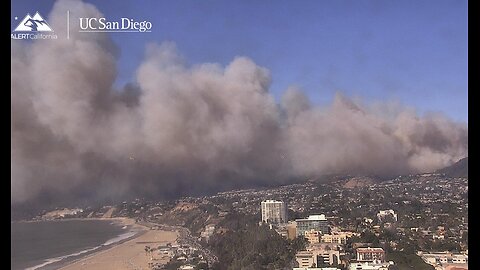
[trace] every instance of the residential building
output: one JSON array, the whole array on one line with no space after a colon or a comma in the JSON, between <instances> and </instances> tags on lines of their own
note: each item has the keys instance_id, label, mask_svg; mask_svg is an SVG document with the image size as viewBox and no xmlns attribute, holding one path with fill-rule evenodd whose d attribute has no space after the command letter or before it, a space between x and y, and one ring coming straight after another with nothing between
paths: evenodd
<instances>
[{"instance_id":1,"label":"residential building","mask_svg":"<svg viewBox=\"0 0 480 270\"><path fill-rule=\"evenodd\" d=\"M340 256L346 254L342 252L340 246L335 244L326 244L318 243L316 244L311 244L307 246L306 250L300 251L296 254L296 259L300 267L316 267L330 265L335 265L340 264Z\"/></svg>"},{"instance_id":2,"label":"residential building","mask_svg":"<svg viewBox=\"0 0 480 270\"><path fill-rule=\"evenodd\" d=\"M457 254L449 252L444 252L428 253L418 252L417 255L421 257L425 262L433 266L437 269L446 269L450 268L463 269L468 269L468 254Z\"/></svg>"},{"instance_id":3,"label":"residential building","mask_svg":"<svg viewBox=\"0 0 480 270\"><path fill-rule=\"evenodd\" d=\"M381 262L381 263L385 262L385 252L382 248L374 247L376 248L369 247L365 247L367 248L357 248L356 251L356 258L358 262Z\"/></svg>"},{"instance_id":4,"label":"residential building","mask_svg":"<svg viewBox=\"0 0 480 270\"><path fill-rule=\"evenodd\" d=\"M381 263L361 262L355 262L350 264L349 269L350 270L388 270L390 266L394 265L393 261L391 261L387 263Z\"/></svg>"},{"instance_id":5,"label":"residential building","mask_svg":"<svg viewBox=\"0 0 480 270\"><path fill-rule=\"evenodd\" d=\"M262 222L269 223L277 224L278 223L286 223L287 221L287 209L286 205L287 204L282 201L270 200L266 200L261 202L261 206Z\"/></svg>"},{"instance_id":6,"label":"residential building","mask_svg":"<svg viewBox=\"0 0 480 270\"><path fill-rule=\"evenodd\" d=\"M307 241L311 244L319 243L320 241L321 232L311 229L313 230L305 231L304 236Z\"/></svg>"},{"instance_id":7,"label":"residential building","mask_svg":"<svg viewBox=\"0 0 480 270\"><path fill-rule=\"evenodd\" d=\"M206 226L205 225L205 230L201 232L201 237L205 239L208 243L210 237L213 235L215 229L215 225L214 224L210 224Z\"/></svg>"},{"instance_id":8,"label":"residential building","mask_svg":"<svg viewBox=\"0 0 480 270\"><path fill-rule=\"evenodd\" d=\"M296 260L300 268L301 267L316 267L317 263L316 256L314 256L313 252L309 251L299 251L296 255Z\"/></svg>"},{"instance_id":9,"label":"residential building","mask_svg":"<svg viewBox=\"0 0 480 270\"><path fill-rule=\"evenodd\" d=\"M297 229L296 227L297 235L298 236L304 236L306 230L307 231L313 230L320 231L321 231L322 234L326 234L330 233L329 223L328 222L324 214L320 214L322 215L310 215L308 218L304 219L296 219Z\"/></svg>"},{"instance_id":10,"label":"residential building","mask_svg":"<svg viewBox=\"0 0 480 270\"><path fill-rule=\"evenodd\" d=\"M306 251L311 251L315 258L315 262L317 266L328 265L333 265L340 264L340 255L346 255L342 252L341 254L341 247L337 244L332 244L319 243L315 244L311 244L306 247Z\"/></svg>"},{"instance_id":11,"label":"residential building","mask_svg":"<svg viewBox=\"0 0 480 270\"><path fill-rule=\"evenodd\" d=\"M399 221L398 220L398 217L394 210L390 209L388 210L382 210L377 213L377 217L381 222L391 220L395 222Z\"/></svg>"},{"instance_id":12,"label":"residential building","mask_svg":"<svg viewBox=\"0 0 480 270\"><path fill-rule=\"evenodd\" d=\"M333 243L342 244L346 244L347 236L348 238L347 234L341 233L337 234L325 234L321 235L320 241L324 243Z\"/></svg>"}]
</instances>

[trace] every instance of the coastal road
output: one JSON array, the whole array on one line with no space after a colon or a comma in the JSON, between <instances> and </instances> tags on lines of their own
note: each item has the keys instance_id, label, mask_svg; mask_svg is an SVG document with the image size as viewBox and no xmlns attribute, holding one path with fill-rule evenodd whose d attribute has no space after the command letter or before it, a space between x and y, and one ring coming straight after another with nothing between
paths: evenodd
<instances>
[{"instance_id":1,"label":"coastal road","mask_svg":"<svg viewBox=\"0 0 480 270\"><path fill-rule=\"evenodd\" d=\"M196 249L199 250L204 258L208 263L208 265L214 265L212 264L218 261L217 256L207 248L203 247L198 241L196 237L192 236L192 235L189 229L181 226L174 226L163 224L156 223L150 220L140 221L138 223L145 226L150 227L157 226L160 230L171 231L178 231L179 235L178 240L179 245L187 245Z\"/></svg>"}]
</instances>

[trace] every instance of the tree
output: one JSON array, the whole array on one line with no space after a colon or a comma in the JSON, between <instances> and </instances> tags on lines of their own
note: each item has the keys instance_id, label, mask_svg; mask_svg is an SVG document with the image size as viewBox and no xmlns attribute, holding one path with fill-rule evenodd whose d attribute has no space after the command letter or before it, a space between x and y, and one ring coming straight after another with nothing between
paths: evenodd
<instances>
[{"instance_id":1,"label":"tree","mask_svg":"<svg viewBox=\"0 0 480 270\"><path fill-rule=\"evenodd\" d=\"M379 243L379 240L377 236L372 232L368 230L362 232L360 238L361 241L364 242L368 243L372 243L376 245L380 244Z\"/></svg>"},{"instance_id":2,"label":"tree","mask_svg":"<svg viewBox=\"0 0 480 270\"><path fill-rule=\"evenodd\" d=\"M213 269L252 269L256 270L269 269L279 269L288 267L293 260L298 250L305 248L305 239L301 238L293 240L288 240L283 238L274 230L269 229L267 225L244 227L239 230L235 231L232 230L220 237L213 237L209 244L218 255L219 261Z\"/></svg>"}]
</instances>

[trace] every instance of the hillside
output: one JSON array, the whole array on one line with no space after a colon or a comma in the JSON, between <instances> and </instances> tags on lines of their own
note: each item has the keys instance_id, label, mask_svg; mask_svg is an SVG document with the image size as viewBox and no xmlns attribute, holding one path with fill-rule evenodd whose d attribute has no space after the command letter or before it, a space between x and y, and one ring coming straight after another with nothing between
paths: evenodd
<instances>
[{"instance_id":1,"label":"hillside","mask_svg":"<svg viewBox=\"0 0 480 270\"><path fill-rule=\"evenodd\" d=\"M444 174L450 177L468 177L468 157L466 157L449 166L439 170L435 172L438 173Z\"/></svg>"}]
</instances>

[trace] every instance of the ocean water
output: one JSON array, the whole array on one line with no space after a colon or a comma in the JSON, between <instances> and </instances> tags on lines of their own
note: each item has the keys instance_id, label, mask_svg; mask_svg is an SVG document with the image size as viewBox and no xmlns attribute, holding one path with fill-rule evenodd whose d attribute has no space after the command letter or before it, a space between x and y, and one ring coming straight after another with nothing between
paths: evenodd
<instances>
[{"instance_id":1,"label":"ocean water","mask_svg":"<svg viewBox=\"0 0 480 270\"><path fill-rule=\"evenodd\" d=\"M94 220L66 220L62 221L20 222L11 222L11 269L15 270L26 269L30 270L53 269L57 268L67 261L74 259L135 235L136 231L132 231L130 227L125 227L116 221Z\"/></svg>"}]
</instances>

